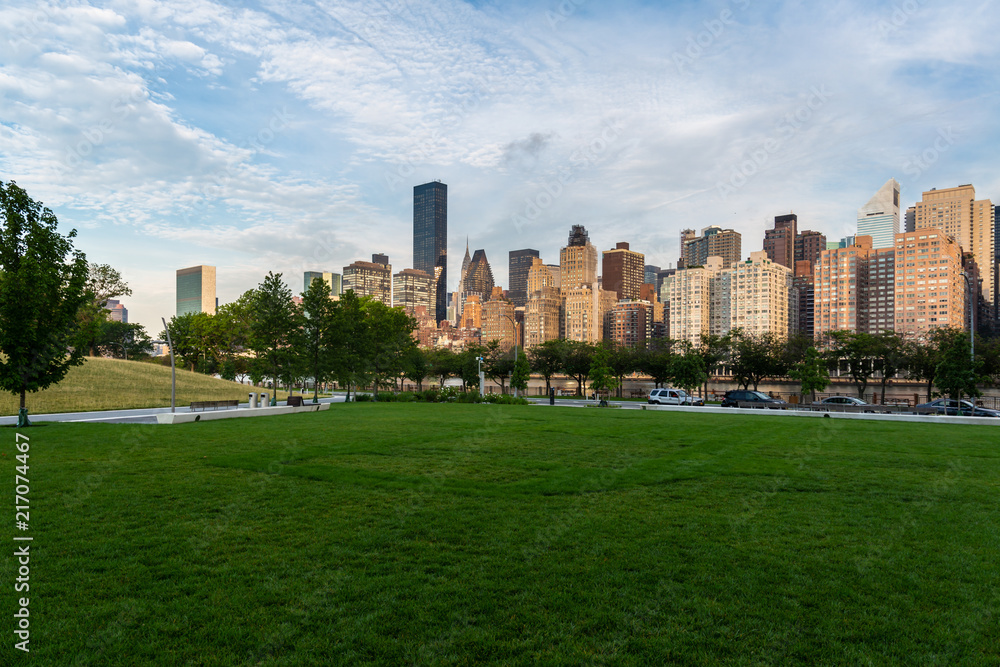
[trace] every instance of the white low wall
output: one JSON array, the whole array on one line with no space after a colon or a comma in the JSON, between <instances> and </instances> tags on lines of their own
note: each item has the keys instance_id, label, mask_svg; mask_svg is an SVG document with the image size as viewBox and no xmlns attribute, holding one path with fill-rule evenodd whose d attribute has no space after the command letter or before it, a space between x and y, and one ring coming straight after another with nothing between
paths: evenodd
<instances>
[{"instance_id":1,"label":"white low wall","mask_svg":"<svg viewBox=\"0 0 1000 667\"><path fill-rule=\"evenodd\" d=\"M987 417L978 417L935 415L890 414L854 413L844 413L811 411L743 408L733 408L690 406L674 406L642 404L640 409L656 411L674 411L722 414L730 414L783 417L829 418L842 419L906 422L979 425L984 426L1000 426L1000 419Z\"/></svg>"},{"instance_id":2,"label":"white low wall","mask_svg":"<svg viewBox=\"0 0 1000 667\"><path fill-rule=\"evenodd\" d=\"M207 411L176 413L164 413L156 415L158 424L173 424L233 418L270 416L303 412L315 412L330 409L330 403L321 403L317 404L306 404L300 407L281 406L252 408L224 409Z\"/></svg>"}]
</instances>

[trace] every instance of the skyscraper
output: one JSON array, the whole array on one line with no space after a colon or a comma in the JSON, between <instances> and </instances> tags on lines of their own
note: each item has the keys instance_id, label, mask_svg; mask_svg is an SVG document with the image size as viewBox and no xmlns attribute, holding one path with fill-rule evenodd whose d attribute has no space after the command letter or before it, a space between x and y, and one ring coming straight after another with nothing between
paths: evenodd
<instances>
[{"instance_id":1,"label":"skyscraper","mask_svg":"<svg viewBox=\"0 0 1000 667\"><path fill-rule=\"evenodd\" d=\"M330 272L308 271L304 273L304 285L303 292L308 291L313 280L318 279L324 282L330 290L330 295L335 297L340 295L341 291L341 274Z\"/></svg>"},{"instance_id":2,"label":"skyscraper","mask_svg":"<svg viewBox=\"0 0 1000 667\"><path fill-rule=\"evenodd\" d=\"M215 315L216 305L216 266L200 265L176 271L176 315L180 316L190 313L204 312L211 315Z\"/></svg>"},{"instance_id":3,"label":"skyscraper","mask_svg":"<svg viewBox=\"0 0 1000 667\"><path fill-rule=\"evenodd\" d=\"M437 181L414 186L413 207L413 268L437 277L435 315L438 322L447 319L447 185Z\"/></svg>"},{"instance_id":4,"label":"skyscraper","mask_svg":"<svg viewBox=\"0 0 1000 667\"><path fill-rule=\"evenodd\" d=\"M970 184L951 188L923 192L923 200L916 204L915 231L931 228L940 230L952 237L961 247L963 251L972 253L980 273L982 298L987 302L989 311L993 311L995 306L996 276L994 263L995 251L995 209L990 199L976 200L974 187Z\"/></svg>"},{"instance_id":5,"label":"skyscraper","mask_svg":"<svg viewBox=\"0 0 1000 667\"><path fill-rule=\"evenodd\" d=\"M481 303L485 303L491 296L495 282L490 265L483 249L477 249L474 253L463 279L463 288L464 292L463 299L467 300L469 295L479 295Z\"/></svg>"},{"instance_id":6,"label":"skyscraper","mask_svg":"<svg viewBox=\"0 0 1000 667\"><path fill-rule=\"evenodd\" d=\"M343 287L345 292L351 290L358 296L368 296L380 301L387 306L392 306L392 286L391 265L379 263L361 261L357 261L343 268Z\"/></svg>"},{"instance_id":7,"label":"skyscraper","mask_svg":"<svg viewBox=\"0 0 1000 667\"><path fill-rule=\"evenodd\" d=\"M794 260L795 242L797 234L797 215L793 214L775 216L773 229L765 231L763 249L771 261L789 268L794 268Z\"/></svg>"},{"instance_id":8,"label":"skyscraper","mask_svg":"<svg viewBox=\"0 0 1000 667\"><path fill-rule=\"evenodd\" d=\"M678 264L678 268L694 266L702 266L706 264L708 257L715 256L722 258L724 267L741 260L741 235L733 229L723 229L717 225L712 225L703 229L700 237L695 236L693 230L683 230L682 235L683 243L681 260Z\"/></svg>"},{"instance_id":9,"label":"skyscraper","mask_svg":"<svg viewBox=\"0 0 1000 667\"><path fill-rule=\"evenodd\" d=\"M634 300L639 298L639 290L644 281L644 254L629 250L629 243L619 241L614 249L602 252L602 285L604 289L615 292L618 299L627 299Z\"/></svg>"},{"instance_id":10,"label":"skyscraper","mask_svg":"<svg viewBox=\"0 0 1000 667\"><path fill-rule=\"evenodd\" d=\"M583 285L590 286L597 282L597 249L589 242L589 235L583 225L574 225L571 229L567 246L561 249L560 256L560 278L562 289L567 290Z\"/></svg>"},{"instance_id":11,"label":"skyscraper","mask_svg":"<svg viewBox=\"0 0 1000 667\"><path fill-rule=\"evenodd\" d=\"M858 213L857 219L858 223L857 235L867 235L872 237L873 248L893 248L895 244L895 235L900 232L900 184L894 179L889 179Z\"/></svg>"},{"instance_id":12,"label":"skyscraper","mask_svg":"<svg viewBox=\"0 0 1000 667\"><path fill-rule=\"evenodd\" d=\"M539 258L539 251L532 249L509 251L509 270L508 274L509 284L508 299L516 306L525 306L527 298L527 283L528 273L532 265L534 258Z\"/></svg>"}]
</instances>

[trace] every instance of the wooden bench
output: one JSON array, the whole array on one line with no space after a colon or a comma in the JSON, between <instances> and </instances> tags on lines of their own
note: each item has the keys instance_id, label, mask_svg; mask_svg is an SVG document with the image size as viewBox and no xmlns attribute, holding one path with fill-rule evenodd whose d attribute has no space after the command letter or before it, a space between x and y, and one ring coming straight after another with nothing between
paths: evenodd
<instances>
[{"instance_id":1,"label":"wooden bench","mask_svg":"<svg viewBox=\"0 0 1000 667\"><path fill-rule=\"evenodd\" d=\"M287 397L286 404L287 406L298 407L303 407L303 396L293 396L291 395Z\"/></svg>"},{"instance_id":2,"label":"wooden bench","mask_svg":"<svg viewBox=\"0 0 1000 667\"><path fill-rule=\"evenodd\" d=\"M238 408L239 404L239 400L232 400L204 401L193 401L190 405L190 411L194 411L210 409L216 410L219 409Z\"/></svg>"}]
</instances>

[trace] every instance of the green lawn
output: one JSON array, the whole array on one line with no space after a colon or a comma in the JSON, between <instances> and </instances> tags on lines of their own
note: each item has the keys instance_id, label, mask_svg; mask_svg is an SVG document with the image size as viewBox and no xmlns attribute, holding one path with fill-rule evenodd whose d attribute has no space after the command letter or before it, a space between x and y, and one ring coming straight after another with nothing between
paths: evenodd
<instances>
[{"instance_id":1,"label":"green lawn","mask_svg":"<svg viewBox=\"0 0 1000 667\"><path fill-rule=\"evenodd\" d=\"M1000 662L1000 566L1000 430L994 427L515 406L362 403L334 405L328 412L171 426L47 425L22 431L31 437L31 659L35 665L332 664L778 665L783 664L976 665ZM6 589L0 665L21 657L12 647L15 563L9 547L0 562ZM9 519L0 538L13 545L14 429L2 429Z\"/></svg>"}]
</instances>

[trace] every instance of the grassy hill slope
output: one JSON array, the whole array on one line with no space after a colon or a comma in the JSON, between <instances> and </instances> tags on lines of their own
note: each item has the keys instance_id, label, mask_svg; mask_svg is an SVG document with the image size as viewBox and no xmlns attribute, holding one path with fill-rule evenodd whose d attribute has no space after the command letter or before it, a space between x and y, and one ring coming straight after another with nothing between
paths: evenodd
<instances>
[{"instance_id":1,"label":"grassy hill slope","mask_svg":"<svg viewBox=\"0 0 1000 667\"><path fill-rule=\"evenodd\" d=\"M34 414L170 406L171 368L147 363L100 358L87 358L81 366L72 368L62 382L38 393L28 394L26 399L29 413ZM245 401L250 388L246 385L218 379L178 368L176 405L187 405L194 400L215 400L238 399ZM11 394L0 394L0 415L17 415L18 397Z\"/></svg>"}]
</instances>

